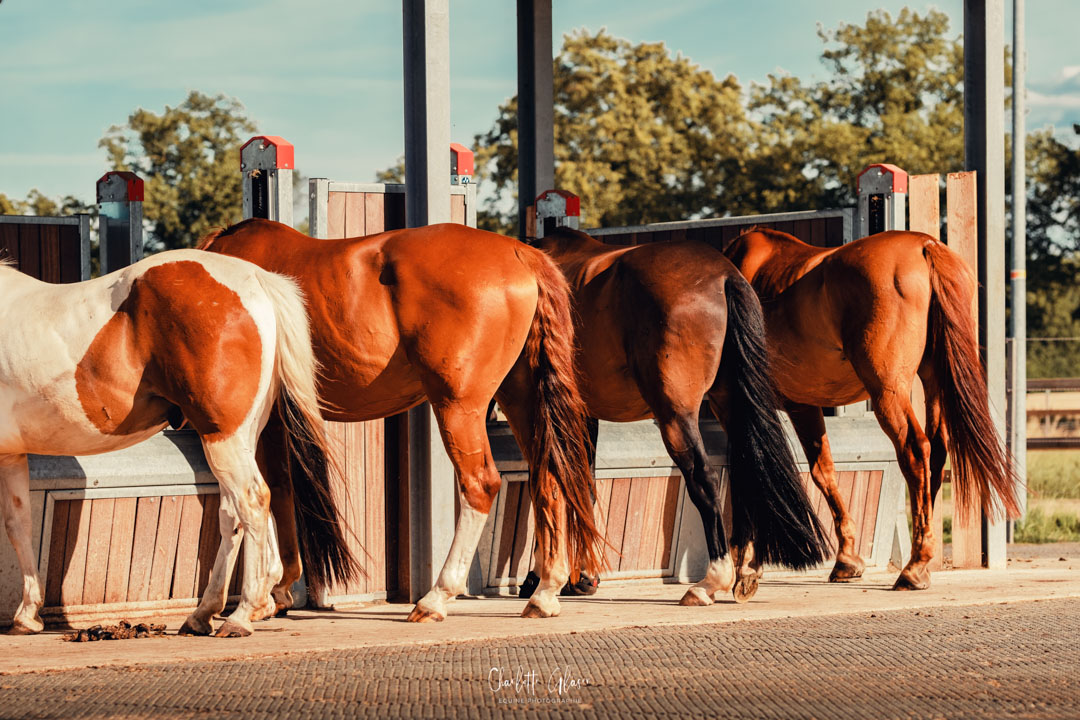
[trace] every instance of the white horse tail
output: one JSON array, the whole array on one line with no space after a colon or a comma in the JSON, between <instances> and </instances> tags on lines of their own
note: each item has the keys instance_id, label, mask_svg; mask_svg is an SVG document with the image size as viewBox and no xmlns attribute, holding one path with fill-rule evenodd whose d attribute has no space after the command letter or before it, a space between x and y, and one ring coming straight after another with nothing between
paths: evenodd
<instances>
[{"instance_id":1,"label":"white horse tail","mask_svg":"<svg viewBox=\"0 0 1080 720\"><path fill-rule=\"evenodd\" d=\"M354 578L359 571L359 566L346 541L346 529L331 486L331 476L345 477L336 454L331 451L321 415L316 380L319 369L313 352L308 317L302 292L292 279L260 269L256 274L274 309L276 324L275 376L279 384L279 410L287 434L297 517L297 530L301 543L301 552L309 581L326 588L334 578L342 582Z\"/></svg>"}]
</instances>

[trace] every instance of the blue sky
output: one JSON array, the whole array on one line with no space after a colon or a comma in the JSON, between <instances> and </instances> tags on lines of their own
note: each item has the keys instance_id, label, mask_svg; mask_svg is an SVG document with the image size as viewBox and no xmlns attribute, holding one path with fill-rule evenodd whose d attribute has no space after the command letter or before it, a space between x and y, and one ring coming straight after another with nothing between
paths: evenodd
<instances>
[{"instance_id":1,"label":"blue sky","mask_svg":"<svg viewBox=\"0 0 1080 720\"><path fill-rule=\"evenodd\" d=\"M33 187L50 196L70 194L92 201L94 182L107 168L97 142L110 125L122 123L137 106L157 112L180 103L191 89L240 99L263 133L283 136L295 144L297 166L305 175L366 182L402 152L401 12L399 3L349 0L188 0L184 2L150 2L146 0L2 0L0 14L0 192L21 198ZM841 22L861 23L870 9L884 8L894 15L906 5L922 13L932 5L950 14L954 36L962 31L962 0L895 2L880 0L677 0L554 0L554 40L557 47L563 34L575 28L601 29L633 41L661 41L720 76L733 73L745 86L781 69L804 78L823 75L816 24L832 29ZM515 4L512 0L451 0L451 88L453 140L466 143L493 123L497 105L516 92ZM1075 0L1032 0L1027 3L1030 129L1055 124L1061 130L1080 120L1080 55L1075 36L1080 23L1080 3ZM1005 34L1011 43L1011 18Z\"/></svg>"}]
</instances>

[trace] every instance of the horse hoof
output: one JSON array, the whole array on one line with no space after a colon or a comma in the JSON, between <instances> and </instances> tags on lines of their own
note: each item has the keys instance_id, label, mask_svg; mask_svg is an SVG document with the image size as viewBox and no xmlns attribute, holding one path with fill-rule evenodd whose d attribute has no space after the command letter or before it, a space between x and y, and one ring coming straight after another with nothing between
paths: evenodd
<instances>
[{"instance_id":1,"label":"horse hoof","mask_svg":"<svg viewBox=\"0 0 1080 720\"><path fill-rule=\"evenodd\" d=\"M918 578L905 569L898 577L892 589L898 591L927 590L930 586L929 573L924 571L924 578Z\"/></svg>"},{"instance_id":2,"label":"horse hoof","mask_svg":"<svg viewBox=\"0 0 1080 720\"><path fill-rule=\"evenodd\" d=\"M732 590L733 598L737 603L742 604L748 602L756 594L758 587L758 581L757 576L739 577Z\"/></svg>"},{"instance_id":3,"label":"horse hoof","mask_svg":"<svg viewBox=\"0 0 1080 720\"><path fill-rule=\"evenodd\" d=\"M424 609L417 605L410 614L407 619L408 622L418 623L439 622L445 620L445 614L434 611Z\"/></svg>"},{"instance_id":4,"label":"horse hoof","mask_svg":"<svg viewBox=\"0 0 1080 720\"><path fill-rule=\"evenodd\" d=\"M553 617L559 614L558 607L553 611L546 610L538 604L530 602L526 605L521 614L521 618L539 619Z\"/></svg>"},{"instance_id":5,"label":"horse hoof","mask_svg":"<svg viewBox=\"0 0 1080 720\"><path fill-rule=\"evenodd\" d=\"M246 637L252 635L252 630L230 620L227 620L215 634L219 638L231 638Z\"/></svg>"},{"instance_id":6,"label":"horse hoof","mask_svg":"<svg viewBox=\"0 0 1080 720\"><path fill-rule=\"evenodd\" d=\"M282 603L276 603L276 610L274 614L274 617L282 618L287 616L291 606L286 605Z\"/></svg>"},{"instance_id":7,"label":"horse hoof","mask_svg":"<svg viewBox=\"0 0 1080 720\"><path fill-rule=\"evenodd\" d=\"M838 558L835 563L829 577L829 582L847 582L859 579L862 577L865 565L861 558L856 556L854 561L847 559Z\"/></svg>"},{"instance_id":8,"label":"horse hoof","mask_svg":"<svg viewBox=\"0 0 1080 720\"><path fill-rule=\"evenodd\" d=\"M691 587L679 601L679 605L688 607L695 606L707 606L713 604L713 600L701 588L695 587Z\"/></svg>"},{"instance_id":9,"label":"horse hoof","mask_svg":"<svg viewBox=\"0 0 1080 720\"><path fill-rule=\"evenodd\" d=\"M259 608L253 611L250 618L252 622L259 622L276 616L278 612L278 605L272 600L265 604Z\"/></svg>"},{"instance_id":10,"label":"horse hoof","mask_svg":"<svg viewBox=\"0 0 1080 720\"><path fill-rule=\"evenodd\" d=\"M212 626L208 623L195 620L189 616L176 633L181 636L207 636L211 634L212 630Z\"/></svg>"},{"instance_id":11,"label":"horse hoof","mask_svg":"<svg viewBox=\"0 0 1080 720\"><path fill-rule=\"evenodd\" d=\"M31 635L40 633L43 629L43 622L36 618L30 621L24 620L16 620L6 633L9 635L17 636L26 635Z\"/></svg>"}]
</instances>

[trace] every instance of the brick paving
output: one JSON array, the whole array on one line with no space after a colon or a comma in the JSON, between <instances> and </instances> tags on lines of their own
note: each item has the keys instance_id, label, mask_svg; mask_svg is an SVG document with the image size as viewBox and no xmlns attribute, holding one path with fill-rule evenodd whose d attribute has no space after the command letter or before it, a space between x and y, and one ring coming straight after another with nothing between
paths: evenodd
<instances>
[{"instance_id":1,"label":"brick paving","mask_svg":"<svg viewBox=\"0 0 1080 720\"><path fill-rule=\"evenodd\" d=\"M0 718L104 717L321 718L490 718L539 712L558 712L596 718L693 717L854 719L859 718L1068 718L1080 716L1080 598L943 607L685 626L642 627L478 641L311 652L243 660L93 668L0 676Z\"/></svg>"}]
</instances>

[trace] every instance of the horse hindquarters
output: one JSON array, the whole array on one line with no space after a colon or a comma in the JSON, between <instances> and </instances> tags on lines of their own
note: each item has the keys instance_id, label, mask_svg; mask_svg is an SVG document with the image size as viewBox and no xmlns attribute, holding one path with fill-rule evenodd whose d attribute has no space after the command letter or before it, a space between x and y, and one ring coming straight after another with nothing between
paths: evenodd
<instances>
[{"instance_id":1,"label":"horse hindquarters","mask_svg":"<svg viewBox=\"0 0 1080 720\"><path fill-rule=\"evenodd\" d=\"M244 369L266 380L237 430L226 438L202 438L208 461L222 488L222 510L220 514L222 541L210 582L198 609L185 621L185 629L200 634L208 630L210 617L223 608L227 583L241 538L246 534L249 540L245 553L244 583L240 605L229 617L218 635L250 634L252 617L261 618L273 613L275 605L269 594L281 575L276 536L268 514L270 494L256 464L254 448L274 403L278 401L292 452L300 458L302 473L297 473L319 492L318 501L330 505L329 472L337 469L329 450L319 411L315 381L316 369L306 311L301 293L289 279L261 270L254 270L262 292L261 305L267 309L272 318L261 317L264 337L272 332L274 340L271 353L264 352L259 366ZM346 569L354 566L347 550L341 559Z\"/></svg>"}]
</instances>

